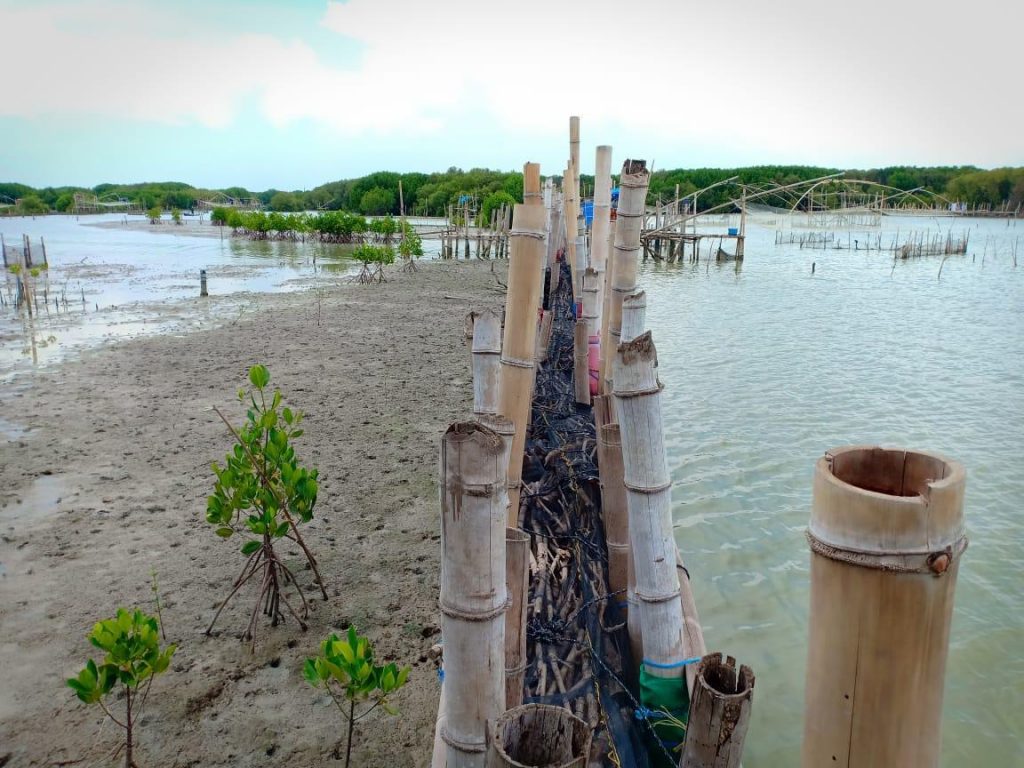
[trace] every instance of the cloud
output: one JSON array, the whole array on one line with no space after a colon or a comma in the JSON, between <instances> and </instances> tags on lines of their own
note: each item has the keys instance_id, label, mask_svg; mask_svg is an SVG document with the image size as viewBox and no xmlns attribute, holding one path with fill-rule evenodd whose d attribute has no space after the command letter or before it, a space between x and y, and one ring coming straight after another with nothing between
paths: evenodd
<instances>
[{"instance_id":1,"label":"cloud","mask_svg":"<svg viewBox=\"0 0 1024 768\"><path fill-rule=\"evenodd\" d=\"M680 158L700 157L702 146L765 158L841 163L853 156L893 162L954 162L1006 163L1024 161L1013 129L1024 120L1022 102L985 87L976 72L1013 71L1012 25L989 27L984 41L963 39L964 15L923 14L878 0L847 6L798 0L779 6L751 0L707 4L683 0L592 0L586 3L521 0L513 6L468 0L433 3L386 0L327 2L308 20L309 34L277 34L270 20L238 30L172 4L89 1L55 5L41 2L22 7L1 4L6 60L28 62L24 76L4 81L0 115L62 119L85 115L219 129L233 127L245 104L256 104L265 120L283 132L300 120L345 137L442 137L459 120L478 118L481 125L500 125L496 143L513 134L562 141L569 113L584 116L584 138L642 134ZM349 66L330 65L333 46L358 52ZM260 5L241 6L238 13L260 14Z\"/></svg>"}]
</instances>

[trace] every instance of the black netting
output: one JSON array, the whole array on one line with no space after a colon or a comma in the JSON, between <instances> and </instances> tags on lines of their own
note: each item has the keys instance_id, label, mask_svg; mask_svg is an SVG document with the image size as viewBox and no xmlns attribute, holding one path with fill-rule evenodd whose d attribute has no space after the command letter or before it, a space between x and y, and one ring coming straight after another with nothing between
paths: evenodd
<instances>
[{"instance_id":1,"label":"black netting","mask_svg":"<svg viewBox=\"0 0 1024 768\"><path fill-rule=\"evenodd\" d=\"M531 573L527 622L528 665L524 701L563 705L592 725L594 736L589 765L647 766L649 761L644 739L649 725L635 716L642 710L635 684L637 676L630 654L625 622L625 595L608 593L606 540L602 523L594 420L591 408L576 405L573 382L573 302L570 270L563 263L558 287L551 299L552 331L547 360L538 368L530 429L527 435L520 517L521 528L531 534Z\"/></svg>"}]
</instances>

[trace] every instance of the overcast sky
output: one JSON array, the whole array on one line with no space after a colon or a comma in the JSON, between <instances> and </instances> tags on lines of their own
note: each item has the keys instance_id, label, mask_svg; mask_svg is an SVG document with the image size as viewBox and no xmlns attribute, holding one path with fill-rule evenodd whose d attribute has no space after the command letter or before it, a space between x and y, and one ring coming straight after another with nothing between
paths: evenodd
<instances>
[{"instance_id":1,"label":"overcast sky","mask_svg":"<svg viewBox=\"0 0 1024 768\"><path fill-rule=\"evenodd\" d=\"M918 164L1024 165L1024 74L1019 41L1024 10L1016 3L887 1L623 0L489 2L485 0L166 0L0 0L0 179L43 185L177 179L201 186L299 189L376 170L444 170L450 166L518 169L527 159L541 162L543 174L559 172L566 164L568 115L582 116L583 171L592 171L595 144L612 144L616 168L625 156L647 158L657 168L792 163L848 167Z\"/></svg>"}]
</instances>

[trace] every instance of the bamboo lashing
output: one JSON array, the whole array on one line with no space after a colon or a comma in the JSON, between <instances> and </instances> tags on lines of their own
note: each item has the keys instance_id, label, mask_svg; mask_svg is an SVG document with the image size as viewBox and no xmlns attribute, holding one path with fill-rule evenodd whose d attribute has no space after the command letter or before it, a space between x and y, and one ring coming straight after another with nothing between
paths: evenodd
<instances>
[{"instance_id":1,"label":"bamboo lashing","mask_svg":"<svg viewBox=\"0 0 1024 768\"><path fill-rule=\"evenodd\" d=\"M443 721L438 729L445 744L446 765L484 768L489 745L490 725L504 709L505 613L507 606L505 535L505 483L508 461L504 442L497 433L476 422L453 423L443 437L441 455L442 560L440 598L445 671Z\"/></svg>"},{"instance_id":2,"label":"bamboo lashing","mask_svg":"<svg viewBox=\"0 0 1024 768\"><path fill-rule=\"evenodd\" d=\"M536 354L538 310L542 288L541 269L546 253L545 209L539 205L517 204L514 209L512 229L510 235L510 252L504 333L502 347L499 411L513 422L515 430L508 473L510 512L509 526L518 525L520 489L526 430L529 423Z\"/></svg>"},{"instance_id":3,"label":"bamboo lashing","mask_svg":"<svg viewBox=\"0 0 1024 768\"><path fill-rule=\"evenodd\" d=\"M640 236L650 175L643 160L626 160L623 166L620 183L620 195L615 228L615 241L611 254L612 270L608 328L609 337L607 346L609 350L617 350L620 342L623 298L636 292L637 259L640 248ZM606 369L603 374L605 379L612 379L612 368L610 359L605 362Z\"/></svg>"},{"instance_id":4,"label":"bamboo lashing","mask_svg":"<svg viewBox=\"0 0 1024 768\"><path fill-rule=\"evenodd\" d=\"M932 768L939 765L943 690L955 588L960 559L967 545L963 517L965 470L959 463L935 454L849 445L829 452L815 463L811 519L807 535L811 548L811 588L802 765L809 766Z\"/></svg>"},{"instance_id":5,"label":"bamboo lashing","mask_svg":"<svg viewBox=\"0 0 1024 768\"><path fill-rule=\"evenodd\" d=\"M620 428L629 523L630 542L633 551L638 605L643 638L644 661L649 674L656 677L683 678L684 634L682 612L679 599L680 584L676 568L676 548L672 533L670 481L665 454L661 407L661 387L655 372L656 350L649 332L619 346L615 360L613 380L617 415Z\"/></svg>"}]
</instances>

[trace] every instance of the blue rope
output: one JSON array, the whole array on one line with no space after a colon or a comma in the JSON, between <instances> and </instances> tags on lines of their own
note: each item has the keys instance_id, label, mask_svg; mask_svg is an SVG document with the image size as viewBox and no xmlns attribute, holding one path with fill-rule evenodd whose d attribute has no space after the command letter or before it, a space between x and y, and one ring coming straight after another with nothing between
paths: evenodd
<instances>
[{"instance_id":1,"label":"blue rope","mask_svg":"<svg viewBox=\"0 0 1024 768\"><path fill-rule=\"evenodd\" d=\"M674 669L686 666L700 661L702 657L692 657L675 663L665 664L655 662L645 659L641 662L643 666L658 669Z\"/></svg>"}]
</instances>

